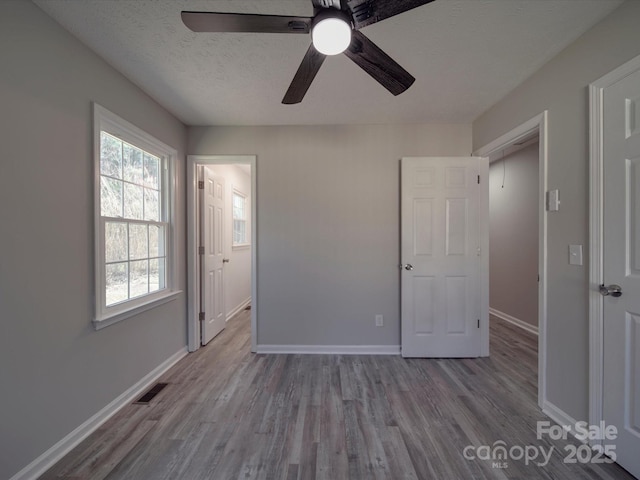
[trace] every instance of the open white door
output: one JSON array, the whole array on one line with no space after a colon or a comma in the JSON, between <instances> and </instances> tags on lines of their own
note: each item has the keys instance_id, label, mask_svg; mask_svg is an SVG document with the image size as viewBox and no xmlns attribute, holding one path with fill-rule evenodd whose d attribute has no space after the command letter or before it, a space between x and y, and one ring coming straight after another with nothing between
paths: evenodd
<instances>
[{"instance_id":1,"label":"open white door","mask_svg":"<svg viewBox=\"0 0 640 480\"><path fill-rule=\"evenodd\" d=\"M476 357L482 355L481 328L488 328L488 302L482 298L486 296L489 274L486 259L488 255L488 227L489 216L488 207L488 159L476 157L423 157L417 158L402 158L401 165L401 320L402 353L403 357Z\"/></svg>"},{"instance_id":2,"label":"open white door","mask_svg":"<svg viewBox=\"0 0 640 480\"><path fill-rule=\"evenodd\" d=\"M226 261L224 257L224 233L225 181L224 177L217 175L208 167L201 167L201 234L201 315L201 344L205 345L225 328L224 287L224 265Z\"/></svg>"},{"instance_id":3,"label":"open white door","mask_svg":"<svg viewBox=\"0 0 640 480\"><path fill-rule=\"evenodd\" d=\"M640 69L604 89L603 109L604 113L603 132L604 186L603 275L606 286L601 289L601 293L605 294L603 322L604 329L603 398L603 417L606 424L615 426L618 431L618 438L604 440L603 445L614 445L617 462L635 476L640 478Z\"/></svg>"}]
</instances>

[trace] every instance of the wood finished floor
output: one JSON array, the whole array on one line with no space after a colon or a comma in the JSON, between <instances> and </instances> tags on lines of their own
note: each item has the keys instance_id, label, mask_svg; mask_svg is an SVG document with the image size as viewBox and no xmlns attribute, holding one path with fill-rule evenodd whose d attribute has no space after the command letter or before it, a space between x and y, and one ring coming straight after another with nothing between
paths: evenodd
<instances>
[{"instance_id":1,"label":"wood finished floor","mask_svg":"<svg viewBox=\"0 0 640 480\"><path fill-rule=\"evenodd\" d=\"M210 345L188 356L158 380L170 384L148 405L128 405L41 477L45 479L93 480L110 479L144 480L311 479L430 479L447 480L470 479L633 479L618 465L563 464L567 442L536 439L536 420L548 420L537 408L537 337L492 317L490 358L455 360L404 359L398 356L291 355L256 355L250 353L249 312L241 312ZM550 462L544 467L509 459L507 468L493 468L489 460L466 460L462 455L465 446L491 446L500 439L511 446L555 447Z\"/></svg>"}]
</instances>

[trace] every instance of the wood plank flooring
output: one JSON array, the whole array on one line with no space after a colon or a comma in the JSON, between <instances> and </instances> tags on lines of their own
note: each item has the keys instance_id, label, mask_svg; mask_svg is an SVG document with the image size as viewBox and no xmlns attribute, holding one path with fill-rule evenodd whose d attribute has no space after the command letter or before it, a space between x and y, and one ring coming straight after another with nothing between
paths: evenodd
<instances>
[{"instance_id":1,"label":"wood plank flooring","mask_svg":"<svg viewBox=\"0 0 640 480\"><path fill-rule=\"evenodd\" d=\"M178 480L276 479L289 480L430 479L447 480L470 479L633 479L616 464L564 464L565 447L572 442L536 438L536 421L548 419L537 408L537 338L498 319L491 318L491 358L455 360L404 359L398 356L292 355L258 355L250 353L249 312L244 311L229 322L227 328L206 347L186 357L158 380L170 384L148 405L128 405L41 477L41 479L98 480ZM489 460L466 460L463 454L465 447L492 446L502 440L508 449L515 446L554 449L548 465L542 466L511 458L499 469Z\"/></svg>"}]
</instances>

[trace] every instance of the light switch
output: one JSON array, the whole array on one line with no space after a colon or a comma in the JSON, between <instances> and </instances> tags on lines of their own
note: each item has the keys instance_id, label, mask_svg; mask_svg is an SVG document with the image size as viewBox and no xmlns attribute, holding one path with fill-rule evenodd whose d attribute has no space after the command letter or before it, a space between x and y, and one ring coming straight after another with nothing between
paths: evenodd
<instances>
[{"instance_id":1,"label":"light switch","mask_svg":"<svg viewBox=\"0 0 640 480\"><path fill-rule=\"evenodd\" d=\"M569 245L569 264L572 265L579 265L577 266L583 265L582 250L582 245Z\"/></svg>"},{"instance_id":2,"label":"light switch","mask_svg":"<svg viewBox=\"0 0 640 480\"><path fill-rule=\"evenodd\" d=\"M547 210L550 211L559 211L559 206L560 202L559 197L559 192L556 188L556 190L552 190L547 192Z\"/></svg>"}]
</instances>

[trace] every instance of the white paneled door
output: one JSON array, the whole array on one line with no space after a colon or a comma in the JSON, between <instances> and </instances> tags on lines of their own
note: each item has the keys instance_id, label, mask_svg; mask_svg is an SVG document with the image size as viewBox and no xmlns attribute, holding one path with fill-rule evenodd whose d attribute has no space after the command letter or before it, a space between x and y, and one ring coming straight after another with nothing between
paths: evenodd
<instances>
[{"instance_id":1,"label":"white paneled door","mask_svg":"<svg viewBox=\"0 0 640 480\"><path fill-rule=\"evenodd\" d=\"M201 174L201 223L201 292L201 345L205 345L225 328L224 287L224 267L225 263L224 254L225 250L224 237L225 180L223 176L217 175L208 167L201 167Z\"/></svg>"},{"instance_id":2,"label":"white paneled door","mask_svg":"<svg viewBox=\"0 0 640 480\"><path fill-rule=\"evenodd\" d=\"M488 159L475 157L418 157L401 159L401 320L402 356L407 357L476 357L482 355L482 341L481 328L488 329L488 296L488 181Z\"/></svg>"},{"instance_id":3,"label":"white paneled door","mask_svg":"<svg viewBox=\"0 0 640 480\"><path fill-rule=\"evenodd\" d=\"M617 439L604 439L604 445L615 445L616 460L632 474L640 478L640 70L605 88L603 107L604 114L603 147L604 171L604 197L603 272L605 284L601 293L605 294L604 307L603 417L606 424L615 426L618 431Z\"/></svg>"}]
</instances>

